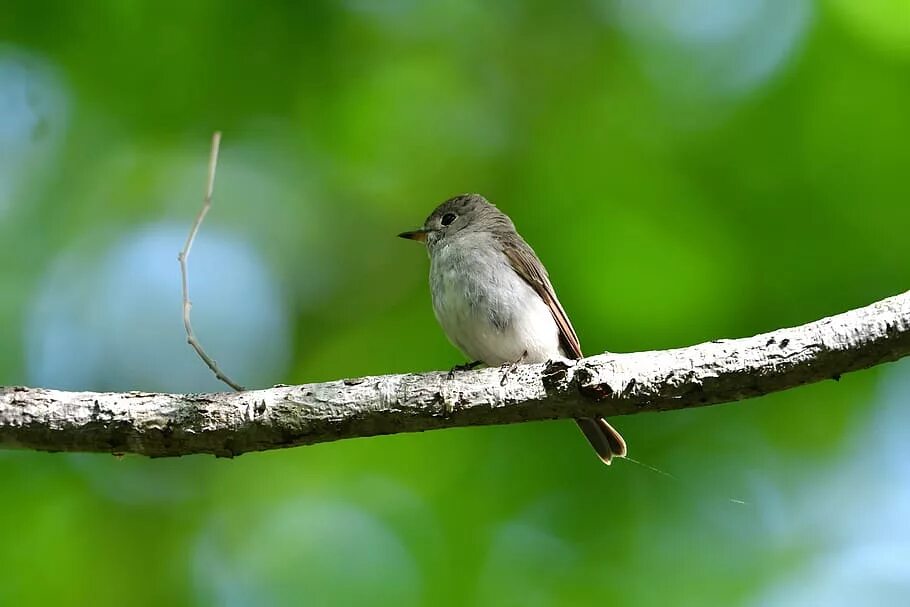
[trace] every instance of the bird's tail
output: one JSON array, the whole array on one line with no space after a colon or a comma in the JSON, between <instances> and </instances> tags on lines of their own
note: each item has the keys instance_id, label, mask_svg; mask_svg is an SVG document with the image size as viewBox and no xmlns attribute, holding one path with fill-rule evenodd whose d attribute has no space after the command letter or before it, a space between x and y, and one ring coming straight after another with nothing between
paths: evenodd
<instances>
[{"instance_id":1,"label":"bird's tail","mask_svg":"<svg viewBox=\"0 0 910 607\"><path fill-rule=\"evenodd\" d=\"M613 457L625 457L627 453L626 443L620 434L602 417L595 418L580 418L575 420L581 430L603 463L610 465Z\"/></svg>"}]
</instances>

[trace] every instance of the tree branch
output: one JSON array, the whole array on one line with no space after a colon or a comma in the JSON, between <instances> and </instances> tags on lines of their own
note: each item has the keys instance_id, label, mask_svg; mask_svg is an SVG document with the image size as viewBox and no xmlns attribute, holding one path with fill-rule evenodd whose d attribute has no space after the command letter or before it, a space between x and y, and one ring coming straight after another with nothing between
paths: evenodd
<instances>
[{"instance_id":1,"label":"tree branch","mask_svg":"<svg viewBox=\"0 0 910 607\"><path fill-rule=\"evenodd\" d=\"M837 379L843 374L910 355L910 296L908 292L862 308L805 325L741 339L714 341L680 349L624 354L603 354L580 360L520 366L501 387L498 368L458 373L450 381L440 372L368 377L237 393L189 394L64 392L50 389L15 387L0 388L0 446L59 451L131 452L151 456L174 456L198 453L232 456L248 452L352 438L451 427L510 423L594 415L614 416L650 411L665 411L741 400L827 379Z\"/></svg>"}]
</instances>

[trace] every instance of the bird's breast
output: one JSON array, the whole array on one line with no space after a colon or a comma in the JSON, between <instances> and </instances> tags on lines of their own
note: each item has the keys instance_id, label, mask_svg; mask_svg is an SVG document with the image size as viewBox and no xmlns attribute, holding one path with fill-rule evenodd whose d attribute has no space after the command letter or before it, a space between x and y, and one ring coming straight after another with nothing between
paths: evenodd
<instances>
[{"instance_id":1,"label":"bird's breast","mask_svg":"<svg viewBox=\"0 0 910 607\"><path fill-rule=\"evenodd\" d=\"M532 287L515 272L505 255L490 243L479 240L462 243L458 246L444 245L431 252L430 283L434 312L446 335L468 358L492 365L518 361L539 362L560 357L558 328L548 307Z\"/></svg>"}]
</instances>

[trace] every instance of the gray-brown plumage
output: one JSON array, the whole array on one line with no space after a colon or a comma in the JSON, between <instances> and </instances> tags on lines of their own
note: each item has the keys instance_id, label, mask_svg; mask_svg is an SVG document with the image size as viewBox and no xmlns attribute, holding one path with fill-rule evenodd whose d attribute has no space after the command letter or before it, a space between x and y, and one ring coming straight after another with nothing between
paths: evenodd
<instances>
[{"instance_id":1,"label":"gray-brown plumage","mask_svg":"<svg viewBox=\"0 0 910 607\"><path fill-rule=\"evenodd\" d=\"M511 220L479 194L465 194L448 200L435 209L420 229L399 236L426 242L431 262L430 281L434 312L449 339L469 358L491 366L513 363L543 362L563 357L577 359L583 356L576 333L557 297L544 267L531 248L516 231ZM602 418L581 418L576 422L603 462L609 464L613 458L626 456L626 445L620 434Z\"/></svg>"}]
</instances>

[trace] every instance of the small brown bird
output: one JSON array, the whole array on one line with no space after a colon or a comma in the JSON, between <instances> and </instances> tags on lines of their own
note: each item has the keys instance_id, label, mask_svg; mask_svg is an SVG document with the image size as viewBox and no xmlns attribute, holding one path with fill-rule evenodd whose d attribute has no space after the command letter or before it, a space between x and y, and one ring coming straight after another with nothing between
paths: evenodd
<instances>
[{"instance_id":1,"label":"small brown bird","mask_svg":"<svg viewBox=\"0 0 910 607\"><path fill-rule=\"evenodd\" d=\"M511 219L478 194L464 194L447 200L433 211L420 229L398 235L404 238L425 242L430 258L430 285L435 315L450 341L473 362L461 367L468 368L481 364L491 366L522 363L536 363L563 358L579 359L583 356L576 333L557 297L544 267L532 249L516 231ZM578 425L602 461L609 465L613 457L624 457L627 451L624 439L604 418L577 418Z\"/></svg>"}]
</instances>

